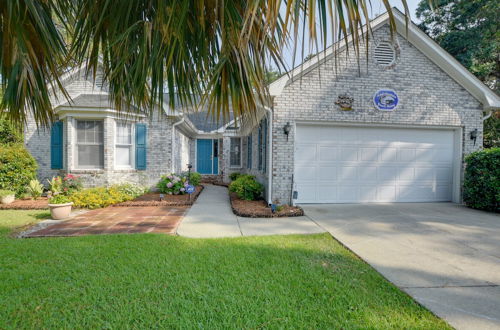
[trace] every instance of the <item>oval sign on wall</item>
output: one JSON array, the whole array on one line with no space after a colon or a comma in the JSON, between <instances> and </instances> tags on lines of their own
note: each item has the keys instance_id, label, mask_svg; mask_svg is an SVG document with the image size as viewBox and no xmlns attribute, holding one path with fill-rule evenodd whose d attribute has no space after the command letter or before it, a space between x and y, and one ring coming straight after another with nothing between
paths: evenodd
<instances>
[{"instance_id":1,"label":"oval sign on wall","mask_svg":"<svg viewBox=\"0 0 500 330\"><path fill-rule=\"evenodd\" d=\"M388 89L381 89L376 92L373 97L373 101L376 108L381 111L392 111L396 109L398 105L399 101L398 95L397 94L394 90Z\"/></svg>"}]
</instances>

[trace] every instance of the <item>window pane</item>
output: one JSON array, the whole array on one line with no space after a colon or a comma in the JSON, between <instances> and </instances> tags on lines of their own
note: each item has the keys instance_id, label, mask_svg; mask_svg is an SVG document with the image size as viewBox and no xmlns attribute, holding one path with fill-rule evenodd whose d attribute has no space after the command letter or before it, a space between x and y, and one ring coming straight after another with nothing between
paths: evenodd
<instances>
[{"instance_id":1,"label":"window pane","mask_svg":"<svg viewBox=\"0 0 500 330\"><path fill-rule=\"evenodd\" d=\"M129 146L117 146L116 149L115 161L117 166L127 166L127 167L132 165L132 158L131 147Z\"/></svg>"},{"instance_id":2,"label":"window pane","mask_svg":"<svg viewBox=\"0 0 500 330\"><path fill-rule=\"evenodd\" d=\"M83 168L102 168L104 164L103 157L103 145L78 145L78 157L77 161L78 163L78 167Z\"/></svg>"},{"instance_id":3,"label":"window pane","mask_svg":"<svg viewBox=\"0 0 500 330\"><path fill-rule=\"evenodd\" d=\"M116 143L121 145L128 144L132 144L132 126L131 124L121 123L117 123L117 130Z\"/></svg>"},{"instance_id":4,"label":"window pane","mask_svg":"<svg viewBox=\"0 0 500 330\"><path fill-rule=\"evenodd\" d=\"M230 166L241 166L241 153L240 138L231 138L230 143Z\"/></svg>"},{"instance_id":5,"label":"window pane","mask_svg":"<svg viewBox=\"0 0 500 330\"><path fill-rule=\"evenodd\" d=\"M80 143L87 144L103 144L103 121L77 121L77 143L82 144Z\"/></svg>"}]
</instances>

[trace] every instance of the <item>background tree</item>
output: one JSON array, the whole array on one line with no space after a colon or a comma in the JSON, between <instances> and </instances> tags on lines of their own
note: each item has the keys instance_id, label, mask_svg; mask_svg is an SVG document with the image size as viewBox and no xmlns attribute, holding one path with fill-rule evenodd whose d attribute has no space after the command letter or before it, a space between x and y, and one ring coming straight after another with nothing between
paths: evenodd
<instances>
[{"instance_id":1,"label":"background tree","mask_svg":"<svg viewBox=\"0 0 500 330\"><path fill-rule=\"evenodd\" d=\"M422 0L419 4L416 13L417 17L421 19L420 28L435 40L446 50L495 92L500 94L500 1L496 0L439 0L434 3L433 11L430 7L428 1ZM498 112L485 122L484 147L500 146L500 116Z\"/></svg>"}]
</instances>

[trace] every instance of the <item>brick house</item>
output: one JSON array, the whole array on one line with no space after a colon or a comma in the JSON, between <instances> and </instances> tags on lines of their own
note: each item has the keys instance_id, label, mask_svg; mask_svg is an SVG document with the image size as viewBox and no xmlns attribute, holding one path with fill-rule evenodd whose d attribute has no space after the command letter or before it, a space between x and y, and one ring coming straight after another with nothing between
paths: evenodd
<instances>
[{"instance_id":1,"label":"brick house","mask_svg":"<svg viewBox=\"0 0 500 330\"><path fill-rule=\"evenodd\" d=\"M192 113L162 105L152 119L136 113L118 114L109 104L105 86L94 84L77 70L64 78L73 103L54 103L60 119L49 132L39 129L31 121L25 128L26 146L40 163L39 175L43 180L64 171L83 175L88 185L102 185L126 181L154 185L162 174L186 170L186 164L192 163L195 170L206 175L221 175L226 182L231 172L252 173L265 185L267 202L290 203L328 203L461 201L464 156L482 146L483 121L492 111L500 108L500 97L490 90L412 23L406 28L405 17L395 9L395 17L398 34L391 40L387 13L372 21L373 34L368 58L362 55L358 62L354 56L345 57L345 44L337 44L302 64L270 85L269 105L261 108L255 121L238 124L233 118L221 123L208 119L205 112Z\"/></svg>"}]
</instances>

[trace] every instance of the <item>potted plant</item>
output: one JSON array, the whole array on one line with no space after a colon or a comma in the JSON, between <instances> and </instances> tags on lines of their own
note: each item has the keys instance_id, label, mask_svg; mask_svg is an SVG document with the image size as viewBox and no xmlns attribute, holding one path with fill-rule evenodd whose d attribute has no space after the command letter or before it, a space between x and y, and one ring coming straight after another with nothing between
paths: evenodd
<instances>
[{"instance_id":1,"label":"potted plant","mask_svg":"<svg viewBox=\"0 0 500 330\"><path fill-rule=\"evenodd\" d=\"M15 192L8 190L0 190L0 203L3 204L8 204L12 203L15 199Z\"/></svg>"},{"instance_id":2,"label":"potted plant","mask_svg":"<svg viewBox=\"0 0 500 330\"><path fill-rule=\"evenodd\" d=\"M60 194L51 198L48 205L50 209L52 219L57 220L68 218L71 212L72 207L73 203L67 196Z\"/></svg>"}]
</instances>

